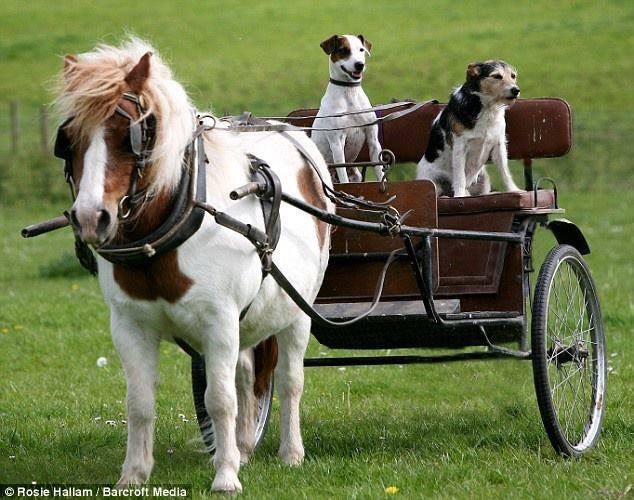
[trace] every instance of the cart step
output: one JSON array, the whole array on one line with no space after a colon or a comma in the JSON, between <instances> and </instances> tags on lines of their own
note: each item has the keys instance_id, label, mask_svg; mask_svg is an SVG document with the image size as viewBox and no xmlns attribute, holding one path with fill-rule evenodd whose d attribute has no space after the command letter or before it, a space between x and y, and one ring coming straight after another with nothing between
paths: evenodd
<instances>
[{"instance_id":1,"label":"cart step","mask_svg":"<svg viewBox=\"0 0 634 500\"><path fill-rule=\"evenodd\" d=\"M358 316L368 310L371 304L368 302L356 302L354 303L343 303L315 304L314 309L328 319L336 321L348 320ZM413 316L420 315L427 316L423 302L419 300L417 301L400 301L380 302L368 318L392 316ZM443 315L460 313L460 299L450 299L448 300L435 300L434 303L439 314Z\"/></svg>"},{"instance_id":2,"label":"cart step","mask_svg":"<svg viewBox=\"0 0 634 500\"><path fill-rule=\"evenodd\" d=\"M459 348L486 344L481 332L476 325L455 325L455 327L438 325L428 317L422 301L381 301L370 315L350 325L343 327L327 327L312 323L312 333L321 344L331 348L364 349L378 349L428 347ZM453 320L488 320L496 318L509 320L513 318L521 317L518 313L498 312L461 312L460 299L434 300L437 311L442 318ZM315 309L323 316L333 321L347 321L365 312L370 306L369 302L341 303L315 304ZM487 326L487 333L492 342L507 342L519 339L523 324L521 320L507 324Z\"/></svg>"}]
</instances>

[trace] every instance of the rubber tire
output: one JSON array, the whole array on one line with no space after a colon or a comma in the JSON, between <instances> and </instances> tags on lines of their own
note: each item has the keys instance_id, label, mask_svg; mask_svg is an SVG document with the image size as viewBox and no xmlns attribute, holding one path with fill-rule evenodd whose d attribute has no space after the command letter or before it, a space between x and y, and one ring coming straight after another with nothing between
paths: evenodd
<instances>
[{"instance_id":1,"label":"rubber tire","mask_svg":"<svg viewBox=\"0 0 634 500\"><path fill-rule=\"evenodd\" d=\"M564 457L579 457L594 447L599 439L605 411L605 400L607 384L607 366L604 327L595 285L588 266L579 252L571 245L557 245L549 251L541 267L534 294L531 329L532 361L535 390L542 421L550 441L555 450ZM570 261L579 273L576 277L581 277L581 281L595 310L595 330L597 345L597 367L598 377L602 377L602 388L600 392L592 391L593 406L588 408L589 421L593 421L593 435L583 439L577 446L567 440L557 415L549 383L546 338L550 286L563 261Z\"/></svg>"},{"instance_id":2,"label":"rubber tire","mask_svg":"<svg viewBox=\"0 0 634 500\"><path fill-rule=\"evenodd\" d=\"M205 364L204 357L196 355L191 357L192 390L197 420L203 441L208 452L213 455L215 451L215 445L213 431L211 424L211 420L207 412L204 401L204 396L207 384L206 381ZM274 388L273 378L272 377L269 386L266 392L258 401L259 406L258 413L258 423L256 427L256 440L255 449L259 446L265 436L268 426L271 411Z\"/></svg>"}]
</instances>

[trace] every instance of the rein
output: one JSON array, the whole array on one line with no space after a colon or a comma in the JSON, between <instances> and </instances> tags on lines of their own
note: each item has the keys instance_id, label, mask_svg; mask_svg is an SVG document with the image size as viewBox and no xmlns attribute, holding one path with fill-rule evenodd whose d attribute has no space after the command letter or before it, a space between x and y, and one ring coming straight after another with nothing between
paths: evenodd
<instances>
[{"instance_id":1,"label":"rein","mask_svg":"<svg viewBox=\"0 0 634 500\"><path fill-rule=\"evenodd\" d=\"M379 277L371 304L365 312L350 320L335 323L323 317L305 300L273 262L272 256L280 236L279 209L282 200L330 223L336 223L341 218L329 213L327 217L314 207L293 200L283 194L280 180L266 162L250 155L252 182L233 191L230 196L233 200L254 194L260 199L265 223L265 231L244 223L206 203L205 157L203 133L215 127L216 121L210 127L204 124L204 116L198 116L198 124L184 157L186 167L173 203L172 212L159 228L141 240L119 245L106 245L97 249L97 253L110 262L123 265L143 262L178 247L198 230L207 211L218 224L244 236L253 244L261 260L263 280L268 273L297 305L304 312L315 322L328 327L347 326L369 316L379 303L388 269L401 253L403 249L394 250L386 261ZM409 212L401 216L391 204L393 197L381 203L373 202L336 190L327 184L312 156L289 131L312 130L308 127L279 128L265 120L248 114L245 125L231 125L230 130L246 131L273 130L282 134L298 151L316 173L322 185L323 193L334 203L343 207L373 211L381 214L381 220L373 231L394 237L403 234L402 224ZM130 120L130 140L132 151L137 159L129 193L121 199L136 197L136 182L143 173L148 156L148 134L144 127L132 128L142 122L133 122L131 116L118 106L116 111ZM67 121L59 128L54 154L66 160L65 170L74 199L75 195L71 168L72 150L64 132ZM76 254L82 265L96 275L97 264L90 248L75 235ZM435 101L414 104L406 110L393 113L364 126L396 119ZM54 220L32 227L33 235L58 228L66 225L62 221ZM133 101L142 109L138 96L124 97ZM403 103L394 103L388 107L399 107ZM243 319L248 307L240 314ZM349 127L331 129L338 130Z\"/></svg>"},{"instance_id":2,"label":"rein","mask_svg":"<svg viewBox=\"0 0 634 500\"><path fill-rule=\"evenodd\" d=\"M431 100L418 103L407 101L383 105L365 109L320 116L284 117L255 117L250 112L246 112L238 116L229 116L219 119L222 121L228 123L229 127L218 130L231 130L241 132L250 132L273 131L277 132L294 131L312 132L313 131L339 131L354 128L359 128L368 127L391 121L400 118L416 111L428 105L437 103L437 100ZM408 105L407 109L391 113L364 124L354 124L346 126L332 127L310 127L300 126L284 123L269 123L268 120L303 120L312 118L317 119L341 117L352 115L364 114L379 111L387 110L403 106Z\"/></svg>"}]
</instances>

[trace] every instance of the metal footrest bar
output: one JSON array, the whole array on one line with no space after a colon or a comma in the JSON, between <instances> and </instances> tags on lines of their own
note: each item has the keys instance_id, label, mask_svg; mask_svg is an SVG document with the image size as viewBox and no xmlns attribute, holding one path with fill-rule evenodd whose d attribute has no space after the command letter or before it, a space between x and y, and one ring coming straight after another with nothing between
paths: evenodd
<instances>
[{"instance_id":1,"label":"metal footrest bar","mask_svg":"<svg viewBox=\"0 0 634 500\"><path fill-rule=\"evenodd\" d=\"M484 352L471 352L454 354L430 356L407 355L383 356L362 356L340 357L308 358L304 358L304 367L310 367L361 366L384 365L428 364L442 363L459 361L497 359L501 358L516 357L502 352L494 351L488 351ZM527 358L517 358L520 359L529 359Z\"/></svg>"}]
</instances>

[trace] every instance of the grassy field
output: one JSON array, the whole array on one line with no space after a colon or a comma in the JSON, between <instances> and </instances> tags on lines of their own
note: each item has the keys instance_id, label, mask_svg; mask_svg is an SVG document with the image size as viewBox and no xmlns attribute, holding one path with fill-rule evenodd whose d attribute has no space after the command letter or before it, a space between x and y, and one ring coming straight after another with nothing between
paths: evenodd
<instances>
[{"instance_id":1,"label":"grassy field","mask_svg":"<svg viewBox=\"0 0 634 500\"><path fill-rule=\"evenodd\" d=\"M56 201L67 193L51 180L50 171L59 172L50 158L33 158L33 151L39 148L37 109L52 100L50 89L64 54L90 50L98 40L116 44L127 30L151 40L172 65L178 79L185 83L197 107L214 109L218 114L239 113L246 109L259 114L284 114L299 107L318 105L327 81L327 61L318 44L332 33L363 33L375 44L364 87L372 102L388 102L391 98L437 99L445 101L451 88L462 81L469 61L502 57L517 66L523 97L558 96L569 100L574 111L575 149L565 158L550 164L561 184L578 189L598 188L609 189L632 183L630 160L634 155L633 126L634 95L628 90L634 66L630 48L634 45L634 4L628 0L595 1L541 0L529 2L497 2L474 0L458 4L445 0L420 1L353 1L349 2L297 0L291 3L263 1L240 4L215 1L91 2L87 1L3 0L0 12L0 67L4 76L0 81L0 201L19 202L29 184L40 199ZM20 100L22 112L22 155L9 156L9 101Z\"/></svg>"},{"instance_id":2,"label":"grassy field","mask_svg":"<svg viewBox=\"0 0 634 500\"><path fill-rule=\"evenodd\" d=\"M444 100L450 88L462 79L467 62L496 56L518 66L523 97L562 96L572 104L575 121L575 148L566 158L542 162L539 171L555 177L562 188L561 201L587 236L593 251L589 258L603 304L611 369L608 392L608 410L601 442L593 453L580 461L562 461L552 451L539 420L529 364L513 361L424 366L308 369L302 414L307 460L301 468L288 469L275 458L279 434L276 405L268 433L252 464L240 471L246 498L383 498L387 487L395 486L400 497L622 498L633 494L634 405L633 394L634 274L632 242L632 176L634 95L629 91L634 37L634 4L628 1L543 1L506 3L474 0L465 5L439 0L424 2L270 2L108 2L3 0L0 13L0 293L0 482L114 483L125 452L124 377L109 336L107 312L95 280L85 275L73 260L71 235L63 231L29 242L19 239L19 228L68 208L59 162L36 155L36 107L51 100L48 89L64 54L89 50L96 41L117 42L127 29L150 39L172 63L178 79L185 82L196 104L223 114L249 109L255 113L285 113L297 107L317 105L325 87L326 61L317 44L332 33L364 33L375 45L364 87L373 102L386 102L393 97ZM163 344L153 483L190 485L197 497L207 495L213 474L208 457L201 453L189 385L188 358L173 345ZM8 154L8 102L19 99L24 111L22 153ZM543 254L553 241L541 231L536 253ZM317 356L328 351L313 342L309 354ZM96 359L106 356L108 365L98 369Z\"/></svg>"},{"instance_id":3,"label":"grassy field","mask_svg":"<svg viewBox=\"0 0 634 500\"><path fill-rule=\"evenodd\" d=\"M625 235L634 230L630 210L634 197L603 195L563 195L562 204L570 209L570 217L583 227L594 251L590 258L604 308L610 366L608 409L602 439L593 454L579 461L563 461L554 454L542 428L533 391L530 364L516 361L495 361L423 366L308 369L302 415L307 461L300 469L288 469L275 458L278 441L277 406L273 409L272 425L253 463L240 472L246 498L381 498L387 486L397 486L402 497L597 497L618 498L634 484L632 450L634 443L632 380L634 376L632 338L634 331L634 277L631 246L624 244ZM54 206L34 209L7 209L0 218L0 288L0 352L4 353L0 370L0 482L25 482L110 483L116 480L125 449L124 377L108 333L107 313L95 280L82 273L68 252L73 242L69 233L61 231L30 242L18 240L21 226L54 213ZM189 388L188 360L174 345L163 344L153 482L192 485L198 498L210 487L212 474L208 457L198 452L197 429ZM537 254L543 254L553 241L541 231ZM309 355L320 355L328 350L312 343ZM95 361L105 355L108 366L99 369Z\"/></svg>"}]
</instances>

